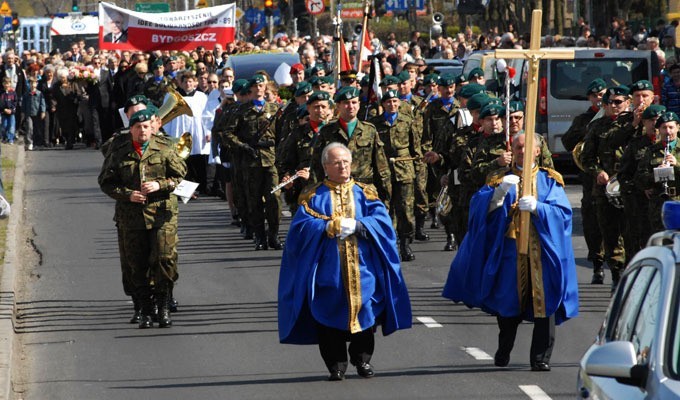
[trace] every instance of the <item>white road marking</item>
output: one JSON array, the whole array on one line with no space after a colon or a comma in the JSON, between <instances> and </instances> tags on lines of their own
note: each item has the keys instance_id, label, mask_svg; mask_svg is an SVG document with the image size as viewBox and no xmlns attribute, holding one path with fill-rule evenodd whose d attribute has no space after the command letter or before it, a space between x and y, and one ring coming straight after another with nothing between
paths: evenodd
<instances>
[{"instance_id":1,"label":"white road marking","mask_svg":"<svg viewBox=\"0 0 680 400\"><path fill-rule=\"evenodd\" d=\"M550 396L547 395L539 386L533 385L520 385L519 387L530 399L535 400L551 400Z\"/></svg>"},{"instance_id":2,"label":"white road marking","mask_svg":"<svg viewBox=\"0 0 680 400\"><path fill-rule=\"evenodd\" d=\"M442 327L442 325L436 322L433 318L429 317L417 317L416 319L427 327L429 328L433 328Z\"/></svg>"},{"instance_id":3,"label":"white road marking","mask_svg":"<svg viewBox=\"0 0 680 400\"><path fill-rule=\"evenodd\" d=\"M488 354L482 350L478 348L474 347L462 347L462 350L466 352L471 356L477 360L493 360L493 357Z\"/></svg>"}]
</instances>

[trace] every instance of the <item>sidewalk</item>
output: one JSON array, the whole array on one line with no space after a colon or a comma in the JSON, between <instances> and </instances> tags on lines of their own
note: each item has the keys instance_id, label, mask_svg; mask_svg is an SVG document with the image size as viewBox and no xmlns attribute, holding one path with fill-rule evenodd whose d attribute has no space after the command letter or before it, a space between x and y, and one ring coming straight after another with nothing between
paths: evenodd
<instances>
[{"instance_id":1,"label":"sidewalk","mask_svg":"<svg viewBox=\"0 0 680 400\"><path fill-rule=\"evenodd\" d=\"M15 281L16 273L20 266L20 255L18 249L21 249L19 231L23 218L24 171L25 163L25 152L22 144L16 144L10 151L6 151L7 147L2 149L3 156L13 159L15 165L11 207L11 213L7 227L6 246L4 263L0 272L0 400L12 400L12 369L14 365L13 354L13 347L15 339L14 325L15 309Z\"/></svg>"}]
</instances>

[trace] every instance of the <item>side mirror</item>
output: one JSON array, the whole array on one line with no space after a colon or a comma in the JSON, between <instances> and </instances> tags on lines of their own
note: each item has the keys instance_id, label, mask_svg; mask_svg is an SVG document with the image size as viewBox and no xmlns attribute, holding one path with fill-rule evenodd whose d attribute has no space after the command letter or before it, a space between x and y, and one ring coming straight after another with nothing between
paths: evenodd
<instances>
[{"instance_id":1,"label":"side mirror","mask_svg":"<svg viewBox=\"0 0 680 400\"><path fill-rule=\"evenodd\" d=\"M585 357L584 368L586 375L613 378L614 378L620 383L640 387L645 387L648 370L648 366L638 365L635 350L632 343L625 341L614 341L595 348L588 352Z\"/></svg>"}]
</instances>

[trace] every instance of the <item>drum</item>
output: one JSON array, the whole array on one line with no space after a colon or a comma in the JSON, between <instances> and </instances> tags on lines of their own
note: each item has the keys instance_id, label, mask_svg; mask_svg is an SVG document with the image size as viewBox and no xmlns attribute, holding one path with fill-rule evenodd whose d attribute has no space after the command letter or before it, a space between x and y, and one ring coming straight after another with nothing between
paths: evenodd
<instances>
[{"instance_id":1,"label":"drum","mask_svg":"<svg viewBox=\"0 0 680 400\"><path fill-rule=\"evenodd\" d=\"M611 205L617 208L623 208L623 201L621 197L620 187L620 183L616 175L610 179L605 188L605 193Z\"/></svg>"},{"instance_id":2,"label":"drum","mask_svg":"<svg viewBox=\"0 0 680 400\"><path fill-rule=\"evenodd\" d=\"M439 196L438 194L436 205L436 209L437 215L446 217L450 212L452 207L451 203L451 199L448 193L448 186L443 186L440 191Z\"/></svg>"}]
</instances>

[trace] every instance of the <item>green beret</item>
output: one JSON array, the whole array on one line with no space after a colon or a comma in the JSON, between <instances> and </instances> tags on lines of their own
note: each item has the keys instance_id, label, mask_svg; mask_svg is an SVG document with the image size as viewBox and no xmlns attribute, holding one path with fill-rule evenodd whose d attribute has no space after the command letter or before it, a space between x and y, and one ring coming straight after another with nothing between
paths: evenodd
<instances>
[{"instance_id":1,"label":"green beret","mask_svg":"<svg viewBox=\"0 0 680 400\"><path fill-rule=\"evenodd\" d=\"M402 71L396 76L399 80L401 84L402 83L411 79L411 77L408 71Z\"/></svg>"},{"instance_id":2,"label":"green beret","mask_svg":"<svg viewBox=\"0 0 680 400\"><path fill-rule=\"evenodd\" d=\"M601 91L606 89L606 84L604 80L600 78L596 78L591 82L590 83L587 88L587 95L599 93Z\"/></svg>"},{"instance_id":3,"label":"green beret","mask_svg":"<svg viewBox=\"0 0 680 400\"><path fill-rule=\"evenodd\" d=\"M234 93L240 93L244 86L248 84L248 80L244 79L236 79L232 85L232 89Z\"/></svg>"},{"instance_id":4,"label":"green beret","mask_svg":"<svg viewBox=\"0 0 680 400\"><path fill-rule=\"evenodd\" d=\"M656 128L659 128L661 124L674 121L677 123L680 123L680 119L676 113L672 111L667 111L659 116L656 122Z\"/></svg>"},{"instance_id":5,"label":"green beret","mask_svg":"<svg viewBox=\"0 0 680 400\"><path fill-rule=\"evenodd\" d=\"M303 96L313 91L312 86L312 85L307 82L303 81L296 84L295 89L294 96L296 97Z\"/></svg>"},{"instance_id":6,"label":"green beret","mask_svg":"<svg viewBox=\"0 0 680 400\"><path fill-rule=\"evenodd\" d=\"M432 74L429 74L424 77L423 84L427 85L438 82L439 75L435 73L430 73Z\"/></svg>"},{"instance_id":7,"label":"green beret","mask_svg":"<svg viewBox=\"0 0 680 400\"><path fill-rule=\"evenodd\" d=\"M605 94L609 94L609 97L618 95L623 96L627 96L630 94L630 90L627 86L623 85L620 85L615 87L607 89L607 93Z\"/></svg>"},{"instance_id":8,"label":"green beret","mask_svg":"<svg viewBox=\"0 0 680 400\"><path fill-rule=\"evenodd\" d=\"M356 98L360 96L360 90L354 87L350 86L345 86L340 89L336 94L334 99L336 103L347 100L352 100L350 99Z\"/></svg>"},{"instance_id":9,"label":"green beret","mask_svg":"<svg viewBox=\"0 0 680 400\"><path fill-rule=\"evenodd\" d=\"M639 80L631 85L630 90L631 94L637 91L640 91L645 90L654 91L654 88L652 84L647 80Z\"/></svg>"},{"instance_id":10,"label":"green beret","mask_svg":"<svg viewBox=\"0 0 680 400\"><path fill-rule=\"evenodd\" d=\"M249 94L252 86L250 81L247 81L242 87L240 91L239 90L239 94L244 96Z\"/></svg>"},{"instance_id":11,"label":"green beret","mask_svg":"<svg viewBox=\"0 0 680 400\"><path fill-rule=\"evenodd\" d=\"M135 95L128 98L124 105L124 112L128 112L126 111L131 107L139 104L143 104L148 105L150 102L148 98L146 96L142 95Z\"/></svg>"},{"instance_id":12,"label":"green beret","mask_svg":"<svg viewBox=\"0 0 680 400\"><path fill-rule=\"evenodd\" d=\"M487 102L486 103L482 105L482 107L486 105L491 104L502 106L504 106L504 105L500 98L488 96Z\"/></svg>"},{"instance_id":13,"label":"green beret","mask_svg":"<svg viewBox=\"0 0 680 400\"><path fill-rule=\"evenodd\" d=\"M369 75L364 75L361 80L360 82L360 86L363 87L365 87L369 85L370 78Z\"/></svg>"},{"instance_id":14,"label":"green beret","mask_svg":"<svg viewBox=\"0 0 680 400\"><path fill-rule=\"evenodd\" d=\"M154 115L158 116L159 109L153 104L151 103L152 104L148 104L146 110L150 112Z\"/></svg>"},{"instance_id":15,"label":"green beret","mask_svg":"<svg viewBox=\"0 0 680 400\"><path fill-rule=\"evenodd\" d=\"M471 84L464 85L461 89L459 93L460 97L468 99L474 95L479 93L483 93L487 92L485 86L475 83L469 83Z\"/></svg>"},{"instance_id":16,"label":"green beret","mask_svg":"<svg viewBox=\"0 0 680 400\"><path fill-rule=\"evenodd\" d=\"M451 74L446 73L441 75L440 75L437 83L441 86L450 86L455 84L455 76Z\"/></svg>"},{"instance_id":17,"label":"green beret","mask_svg":"<svg viewBox=\"0 0 680 400\"><path fill-rule=\"evenodd\" d=\"M324 71L325 73L325 69L322 66L318 65L316 65L310 69L310 75L316 75L319 73L317 72Z\"/></svg>"},{"instance_id":18,"label":"green beret","mask_svg":"<svg viewBox=\"0 0 680 400\"><path fill-rule=\"evenodd\" d=\"M321 84L320 81L320 77L319 77L315 75L311 77L310 77L308 81L312 86L318 86Z\"/></svg>"},{"instance_id":19,"label":"green beret","mask_svg":"<svg viewBox=\"0 0 680 400\"><path fill-rule=\"evenodd\" d=\"M386 75L380 82L380 86L386 86L394 84L399 84L400 82L399 78L395 76L391 75Z\"/></svg>"},{"instance_id":20,"label":"green beret","mask_svg":"<svg viewBox=\"0 0 680 400\"><path fill-rule=\"evenodd\" d=\"M331 85L335 83L334 77L330 75L326 75L328 76L319 77L319 84L323 84L325 83Z\"/></svg>"},{"instance_id":21,"label":"green beret","mask_svg":"<svg viewBox=\"0 0 680 400\"><path fill-rule=\"evenodd\" d=\"M134 124L142 122L150 121L151 119L154 115L150 110L145 109L135 112L130 119L130 126L132 127Z\"/></svg>"},{"instance_id":22,"label":"green beret","mask_svg":"<svg viewBox=\"0 0 680 400\"><path fill-rule=\"evenodd\" d=\"M381 99L381 102L391 99L395 98L399 99L399 95L397 91L395 90L387 90L383 95Z\"/></svg>"},{"instance_id":23,"label":"green beret","mask_svg":"<svg viewBox=\"0 0 680 400\"><path fill-rule=\"evenodd\" d=\"M298 119L304 118L305 116L309 115L309 113L306 104L299 105L296 111L296 115Z\"/></svg>"},{"instance_id":24,"label":"green beret","mask_svg":"<svg viewBox=\"0 0 680 400\"><path fill-rule=\"evenodd\" d=\"M152 64L152 69L157 69L159 67L163 66L164 64L162 59L156 59Z\"/></svg>"},{"instance_id":25,"label":"green beret","mask_svg":"<svg viewBox=\"0 0 680 400\"><path fill-rule=\"evenodd\" d=\"M505 115L505 110L502 106L494 104L488 104L481 109L479 117L480 119L485 118L489 116L497 116L501 117Z\"/></svg>"},{"instance_id":26,"label":"green beret","mask_svg":"<svg viewBox=\"0 0 680 400\"><path fill-rule=\"evenodd\" d=\"M468 110L478 110L482 108L482 106L487 104L489 100L489 96L485 93L478 93L469 98L467 105Z\"/></svg>"},{"instance_id":27,"label":"green beret","mask_svg":"<svg viewBox=\"0 0 680 400\"><path fill-rule=\"evenodd\" d=\"M652 104L646 108L642 114L642 119L652 119L657 117L666 112L666 107L662 105L660 105Z\"/></svg>"},{"instance_id":28,"label":"green beret","mask_svg":"<svg viewBox=\"0 0 680 400\"><path fill-rule=\"evenodd\" d=\"M327 101L331 100L330 95L330 94L324 91L314 91L310 96L307 101L306 104L310 105L314 102L319 101Z\"/></svg>"},{"instance_id":29,"label":"green beret","mask_svg":"<svg viewBox=\"0 0 680 400\"><path fill-rule=\"evenodd\" d=\"M509 107L509 111L510 113L521 112L519 111L524 112L525 110L523 102L515 100L514 101L510 101Z\"/></svg>"},{"instance_id":30,"label":"green beret","mask_svg":"<svg viewBox=\"0 0 680 400\"><path fill-rule=\"evenodd\" d=\"M474 78L484 77L484 72L481 68L477 67L475 68L474 68L469 72L467 76L467 80L470 80Z\"/></svg>"},{"instance_id":31,"label":"green beret","mask_svg":"<svg viewBox=\"0 0 680 400\"><path fill-rule=\"evenodd\" d=\"M255 74L250 78L249 82L251 86L255 84L262 83L266 82L266 79L264 75L260 74Z\"/></svg>"},{"instance_id":32,"label":"green beret","mask_svg":"<svg viewBox=\"0 0 680 400\"><path fill-rule=\"evenodd\" d=\"M461 84L467 82L468 82L468 80L465 75L461 74L456 77L455 83L457 84Z\"/></svg>"}]
</instances>

